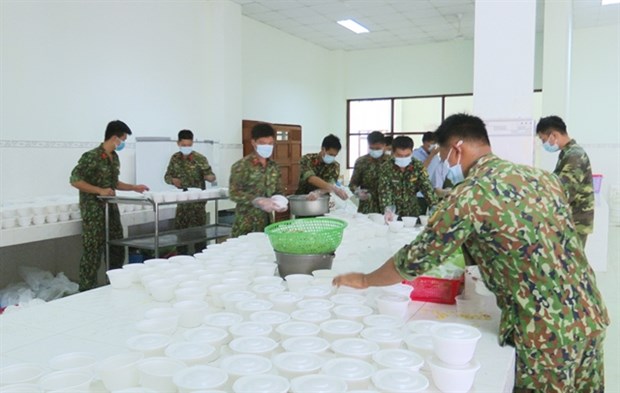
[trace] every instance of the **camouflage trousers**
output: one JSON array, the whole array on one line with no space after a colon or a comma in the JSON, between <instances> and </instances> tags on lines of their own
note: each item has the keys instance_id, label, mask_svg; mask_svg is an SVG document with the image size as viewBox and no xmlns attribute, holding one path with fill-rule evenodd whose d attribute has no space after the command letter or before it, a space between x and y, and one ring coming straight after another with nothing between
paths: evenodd
<instances>
[{"instance_id":1,"label":"camouflage trousers","mask_svg":"<svg viewBox=\"0 0 620 393\"><path fill-rule=\"evenodd\" d=\"M80 261L79 278L79 287L80 291L84 291L97 287L97 274L101 264L105 251L105 204L98 202L81 203L80 208L82 219L82 238L83 254ZM109 209L110 213L109 228L110 239L119 239L123 237L123 234L118 207L114 204L110 204ZM110 269L122 267L125 256L125 252L124 247L114 246L110 246Z\"/></svg>"},{"instance_id":2,"label":"camouflage trousers","mask_svg":"<svg viewBox=\"0 0 620 393\"><path fill-rule=\"evenodd\" d=\"M206 224L207 215L204 202L195 203L181 204L177 205L175 219L175 229L182 229L207 225ZM194 243L194 252L201 252L206 246L206 241ZM177 246L177 253L182 254L188 254L188 246Z\"/></svg>"},{"instance_id":3,"label":"camouflage trousers","mask_svg":"<svg viewBox=\"0 0 620 393\"><path fill-rule=\"evenodd\" d=\"M372 213L378 213L383 214L384 212L380 209L378 197L373 195L371 195L369 199L364 201L359 201L358 212L361 213L367 214Z\"/></svg>"},{"instance_id":4,"label":"camouflage trousers","mask_svg":"<svg viewBox=\"0 0 620 393\"><path fill-rule=\"evenodd\" d=\"M580 342L573 343L562 348L546 350L527 349L517 350L516 367L516 379L514 392L575 393L604 393L605 389L604 380L604 362L603 345L605 333L600 334Z\"/></svg>"},{"instance_id":5,"label":"camouflage trousers","mask_svg":"<svg viewBox=\"0 0 620 393\"><path fill-rule=\"evenodd\" d=\"M231 237L236 237L253 232L263 232L265 227L270 223L270 215L257 208L251 207L244 207L237 205L235 212L235 216L232 228Z\"/></svg>"}]
</instances>

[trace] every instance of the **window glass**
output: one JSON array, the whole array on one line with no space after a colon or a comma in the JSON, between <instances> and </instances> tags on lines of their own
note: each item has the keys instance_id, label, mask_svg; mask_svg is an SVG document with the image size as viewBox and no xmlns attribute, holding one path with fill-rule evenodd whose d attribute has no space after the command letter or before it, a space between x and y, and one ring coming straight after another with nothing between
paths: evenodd
<instances>
[{"instance_id":1,"label":"window glass","mask_svg":"<svg viewBox=\"0 0 620 393\"><path fill-rule=\"evenodd\" d=\"M433 131L438 127L442 120L442 97L433 97L429 98L418 98L394 99L394 133L409 132L420 132Z\"/></svg>"},{"instance_id":2,"label":"window glass","mask_svg":"<svg viewBox=\"0 0 620 393\"><path fill-rule=\"evenodd\" d=\"M472 94L467 96L449 96L445 98L445 111L444 116L447 117L454 114L460 113L464 113L473 114L473 98Z\"/></svg>"}]
</instances>

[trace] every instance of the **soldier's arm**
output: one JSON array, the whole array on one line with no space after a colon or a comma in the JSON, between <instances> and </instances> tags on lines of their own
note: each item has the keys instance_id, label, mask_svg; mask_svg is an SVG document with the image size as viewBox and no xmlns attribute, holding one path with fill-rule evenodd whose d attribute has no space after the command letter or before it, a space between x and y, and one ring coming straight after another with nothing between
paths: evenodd
<instances>
[{"instance_id":1,"label":"soldier's arm","mask_svg":"<svg viewBox=\"0 0 620 393\"><path fill-rule=\"evenodd\" d=\"M109 188L103 188L93 185L82 180L78 180L71 183L72 186L76 188L80 191L86 193L104 196L114 196L115 194L113 189Z\"/></svg>"},{"instance_id":2,"label":"soldier's arm","mask_svg":"<svg viewBox=\"0 0 620 393\"><path fill-rule=\"evenodd\" d=\"M279 166L280 165L276 165L276 178L277 176L276 185L276 189L275 194L282 195L284 195L286 191L285 192L284 186L282 182L281 176L281 172Z\"/></svg>"},{"instance_id":3,"label":"soldier's arm","mask_svg":"<svg viewBox=\"0 0 620 393\"><path fill-rule=\"evenodd\" d=\"M208 161L206 157L205 156L204 160L205 161L201 160L199 166L200 164L201 173L203 174L204 180L205 180L209 182L213 182L217 179L213 171L211 166Z\"/></svg>"},{"instance_id":4,"label":"soldier's arm","mask_svg":"<svg viewBox=\"0 0 620 393\"><path fill-rule=\"evenodd\" d=\"M417 188L422 192L429 207L436 205L438 201L438 198L434 188L430 180L427 170L421 165L419 167L419 175L417 181Z\"/></svg>"},{"instance_id":5,"label":"soldier's arm","mask_svg":"<svg viewBox=\"0 0 620 393\"><path fill-rule=\"evenodd\" d=\"M380 213L384 211L386 207L392 204L392 192L389 175L389 165L391 165L391 161L385 162L380 169L378 179L379 177L378 188L379 205Z\"/></svg>"},{"instance_id":6,"label":"soldier's arm","mask_svg":"<svg viewBox=\"0 0 620 393\"><path fill-rule=\"evenodd\" d=\"M229 189L230 199L237 204L244 206L250 206L253 199L257 197L251 188L256 186L251 183L251 179L247 178L246 174L248 168L244 167L242 160L232 165L229 181Z\"/></svg>"},{"instance_id":7,"label":"soldier's arm","mask_svg":"<svg viewBox=\"0 0 620 393\"><path fill-rule=\"evenodd\" d=\"M164 181L168 184L173 184L173 178L176 178L175 172L174 155L170 160L165 173L164 177Z\"/></svg>"},{"instance_id":8,"label":"soldier's arm","mask_svg":"<svg viewBox=\"0 0 620 393\"><path fill-rule=\"evenodd\" d=\"M353 193L361 184L361 180L363 169L362 171L361 165L362 167L361 159L359 158L355 161L353 172L349 184L349 188Z\"/></svg>"},{"instance_id":9,"label":"soldier's arm","mask_svg":"<svg viewBox=\"0 0 620 393\"><path fill-rule=\"evenodd\" d=\"M70 184L75 188L82 192L92 194L106 196L113 196L115 191L110 188L102 188L89 183L84 179L89 178L89 163L93 159L86 152L80 159L72 171L70 178Z\"/></svg>"},{"instance_id":10,"label":"soldier's arm","mask_svg":"<svg viewBox=\"0 0 620 393\"><path fill-rule=\"evenodd\" d=\"M149 190L149 187L145 185L141 184L136 185L122 182L118 181L116 185L116 189L124 191L132 191L140 193L142 193Z\"/></svg>"},{"instance_id":11,"label":"soldier's arm","mask_svg":"<svg viewBox=\"0 0 620 393\"><path fill-rule=\"evenodd\" d=\"M331 191L331 186L329 183L317 176L311 161L308 156L303 156L300 161L300 183L305 182L317 188L322 190Z\"/></svg>"},{"instance_id":12,"label":"soldier's arm","mask_svg":"<svg viewBox=\"0 0 620 393\"><path fill-rule=\"evenodd\" d=\"M586 164L578 155L566 155L558 166L554 172L559 178L567 195L569 204L574 202L578 192L577 191L579 187L584 186L585 176L585 171L584 167Z\"/></svg>"}]
</instances>

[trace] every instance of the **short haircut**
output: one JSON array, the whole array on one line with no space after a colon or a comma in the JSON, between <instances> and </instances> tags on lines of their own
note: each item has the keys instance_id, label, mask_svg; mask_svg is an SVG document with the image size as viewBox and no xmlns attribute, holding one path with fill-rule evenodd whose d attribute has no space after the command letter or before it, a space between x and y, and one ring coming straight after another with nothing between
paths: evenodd
<instances>
[{"instance_id":1,"label":"short haircut","mask_svg":"<svg viewBox=\"0 0 620 393\"><path fill-rule=\"evenodd\" d=\"M563 135L567 135L567 130L566 125L560 117L556 116L549 116L540 119L537 125L536 130L536 134L541 134L548 135L554 130L558 132Z\"/></svg>"},{"instance_id":2,"label":"short haircut","mask_svg":"<svg viewBox=\"0 0 620 393\"><path fill-rule=\"evenodd\" d=\"M435 135L434 132L427 132L423 134L422 141L423 143L428 142L433 142L437 140Z\"/></svg>"},{"instance_id":3,"label":"short haircut","mask_svg":"<svg viewBox=\"0 0 620 393\"><path fill-rule=\"evenodd\" d=\"M119 120L116 120L109 122L106 128L105 133L105 139L106 141L115 136L121 138L124 134L131 135L132 133L129 127L123 122Z\"/></svg>"},{"instance_id":4,"label":"short haircut","mask_svg":"<svg viewBox=\"0 0 620 393\"><path fill-rule=\"evenodd\" d=\"M368 135L367 140L370 145L379 143L384 144L385 142L385 138L383 134L381 132L377 131L373 131Z\"/></svg>"},{"instance_id":5,"label":"short haircut","mask_svg":"<svg viewBox=\"0 0 620 393\"><path fill-rule=\"evenodd\" d=\"M443 121L435 133L438 143L443 146L447 144L451 138L456 138L461 140L474 141L478 141L490 146L488 135L484 122L478 117L469 114L459 113L450 116Z\"/></svg>"},{"instance_id":6,"label":"short haircut","mask_svg":"<svg viewBox=\"0 0 620 393\"><path fill-rule=\"evenodd\" d=\"M332 134L330 134L324 138L322 142L322 148L329 149L335 149L338 151L340 151L342 147L340 141L338 137Z\"/></svg>"},{"instance_id":7,"label":"short haircut","mask_svg":"<svg viewBox=\"0 0 620 393\"><path fill-rule=\"evenodd\" d=\"M393 140L392 147L394 150L399 149L413 149L414 143L412 139L410 137L406 136L398 136Z\"/></svg>"},{"instance_id":8,"label":"short haircut","mask_svg":"<svg viewBox=\"0 0 620 393\"><path fill-rule=\"evenodd\" d=\"M193 142L194 136L193 131L185 129L178 132L178 141L185 140L192 140Z\"/></svg>"},{"instance_id":9,"label":"short haircut","mask_svg":"<svg viewBox=\"0 0 620 393\"><path fill-rule=\"evenodd\" d=\"M251 136L253 140L257 140L261 138L268 137L274 137L275 139L275 131L271 124L265 123L258 123L252 128L251 132Z\"/></svg>"},{"instance_id":10,"label":"short haircut","mask_svg":"<svg viewBox=\"0 0 620 393\"><path fill-rule=\"evenodd\" d=\"M389 135L384 135L384 140L386 144L387 145L391 146L393 142L393 136Z\"/></svg>"}]
</instances>

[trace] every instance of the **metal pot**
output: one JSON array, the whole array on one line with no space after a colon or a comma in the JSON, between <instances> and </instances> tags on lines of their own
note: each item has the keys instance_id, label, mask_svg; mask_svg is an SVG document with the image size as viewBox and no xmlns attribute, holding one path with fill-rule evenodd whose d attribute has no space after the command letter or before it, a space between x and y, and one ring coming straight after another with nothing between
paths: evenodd
<instances>
[{"instance_id":1,"label":"metal pot","mask_svg":"<svg viewBox=\"0 0 620 393\"><path fill-rule=\"evenodd\" d=\"M329 195L321 195L317 200L308 200L306 195L292 195L288 197L290 210L291 214L297 217L320 216L329 212Z\"/></svg>"},{"instance_id":2,"label":"metal pot","mask_svg":"<svg viewBox=\"0 0 620 393\"><path fill-rule=\"evenodd\" d=\"M312 274L313 270L326 269L331 269L335 254L292 254L277 252L276 250L276 262L278 266L279 275L283 278L287 275L292 274Z\"/></svg>"}]
</instances>

